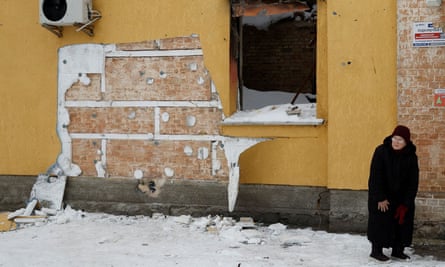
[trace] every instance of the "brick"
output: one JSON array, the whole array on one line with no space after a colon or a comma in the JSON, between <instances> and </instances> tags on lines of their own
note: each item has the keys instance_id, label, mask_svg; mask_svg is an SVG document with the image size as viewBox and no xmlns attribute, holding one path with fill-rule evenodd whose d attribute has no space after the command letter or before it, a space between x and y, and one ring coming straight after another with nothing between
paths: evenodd
<instances>
[{"instance_id":1,"label":"brick","mask_svg":"<svg viewBox=\"0 0 445 267\"><path fill-rule=\"evenodd\" d=\"M97 172L95 166L96 161L101 160L101 140L95 139L89 139L91 140L83 139L73 139L72 142L72 159L73 163L81 167L82 172L82 176L96 176Z\"/></svg>"},{"instance_id":2,"label":"brick","mask_svg":"<svg viewBox=\"0 0 445 267\"><path fill-rule=\"evenodd\" d=\"M138 169L144 171L144 177L155 178L186 179L196 179L201 180L212 179L212 172L211 143L207 141L150 141L128 140L110 140L107 146L107 169L110 176L117 177L133 177L134 171ZM198 150L205 148L208 152L208 157L202 159L198 158ZM174 175L171 177L166 176L165 171L166 167L174 170ZM186 154L184 151L186 147L190 147L193 151L191 155Z\"/></svg>"},{"instance_id":3,"label":"brick","mask_svg":"<svg viewBox=\"0 0 445 267\"><path fill-rule=\"evenodd\" d=\"M202 56L180 56L176 57L150 57L128 58L106 58L106 92L104 96L105 100L144 100L171 101L196 100L206 101L211 99L210 78L204 66Z\"/></svg>"},{"instance_id":4,"label":"brick","mask_svg":"<svg viewBox=\"0 0 445 267\"><path fill-rule=\"evenodd\" d=\"M161 134L182 134L205 135L219 135L219 124L222 120L222 110L215 108L190 108L170 107L160 109L161 114L168 114L168 121L161 120L161 128L160 130Z\"/></svg>"},{"instance_id":5,"label":"brick","mask_svg":"<svg viewBox=\"0 0 445 267\"><path fill-rule=\"evenodd\" d=\"M423 48L412 47L412 25L414 21L430 21L437 22L438 18L436 9L427 8L424 2L418 1L398 1L398 34L399 38L398 51L398 104L398 123L408 125L413 133L412 138L418 149L420 172L419 190L427 192L444 192L445 174L443 166L445 143L440 140L445 140L445 128L443 124L445 112L444 108L434 107L433 103L434 89L445 87L445 57L443 49L435 47ZM428 205L438 204L430 201ZM437 211L431 211L432 215Z\"/></svg>"},{"instance_id":6,"label":"brick","mask_svg":"<svg viewBox=\"0 0 445 267\"><path fill-rule=\"evenodd\" d=\"M69 132L76 133L101 133L134 134L140 134L153 133L154 129L154 113L153 108L123 107L113 107L111 108L68 108L70 116Z\"/></svg>"},{"instance_id":7,"label":"brick","mask_svg":"<svg viewBox=\"0 0 445 267\"><path fill-rule=\"evenodd\" d=\"M101 88L101 74L87 74L87 76L90 80L90 84L85 85L78 81L69 88L65 94L65 100L69 101L69 100L73 101L92 100L101 100L102 96L100 86Z\"/></svg>"}]
</instances>

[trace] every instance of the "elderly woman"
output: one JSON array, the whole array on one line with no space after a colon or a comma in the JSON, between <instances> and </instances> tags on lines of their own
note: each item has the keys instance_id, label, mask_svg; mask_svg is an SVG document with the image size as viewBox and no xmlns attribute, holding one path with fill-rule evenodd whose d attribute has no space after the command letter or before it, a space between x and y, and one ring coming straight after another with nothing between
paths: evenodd
<instances>
[{"instance_id":1,"label":"elderly woman","mask_svg":"<svg viewBox=\"0 0 445 267\"><path fill-rule=\"evenodd\" d=\"M384 139L383 143L376 148L371 162L369 179L368 184L368 209L369 213L367 237L372 244L372 251L370 256L380 261L386 261L390 258L383 253L383 248L392 248L391 256L400 259L409 259L409 256L404 253L404 248L411 245L413 232L414 215L415 207L415 198L418 190L419 170L416 149L410 138L410 130L406 126L400 125L394 129L392 134Z\"/></svg>"}]
</instances>

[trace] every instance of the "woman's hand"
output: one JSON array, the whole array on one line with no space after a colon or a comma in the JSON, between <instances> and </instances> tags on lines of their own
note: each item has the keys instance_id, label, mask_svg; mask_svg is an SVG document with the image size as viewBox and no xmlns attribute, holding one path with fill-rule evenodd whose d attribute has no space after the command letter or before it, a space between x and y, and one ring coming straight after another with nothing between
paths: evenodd
<instances>
[{"instance_id":1,"label":"woman's hand","mask_svg":"<svg viewBox=\"0 0 445 267\"><path fill-rule=\"evenodd\" d=\"M388 211L389 207L389 203L390 204L388 200L383 200L385 201L378 202L378 210L382 212L384 212Z\"/></svg>"}]
</instances>

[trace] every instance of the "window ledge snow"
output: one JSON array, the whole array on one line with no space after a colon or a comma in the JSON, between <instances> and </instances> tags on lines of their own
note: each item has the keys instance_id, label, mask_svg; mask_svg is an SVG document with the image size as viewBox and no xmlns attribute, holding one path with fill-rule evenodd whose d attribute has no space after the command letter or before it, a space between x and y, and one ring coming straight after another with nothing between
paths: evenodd
<instances>
[{"instance_id":1,"label":"window ledge snow","mask_svg":"<svg viewBox=\"0 0 445 267\"><path fill-rule=\"evenodd\" d=\"M246 111L238 111L231 116L223 120L222 125L322 125L325 120L316 117L316 106L315 102L310 104L299 104L293 105L289 104L275 105L268 106L258 109Z\"/></svg>"}]
</instances>

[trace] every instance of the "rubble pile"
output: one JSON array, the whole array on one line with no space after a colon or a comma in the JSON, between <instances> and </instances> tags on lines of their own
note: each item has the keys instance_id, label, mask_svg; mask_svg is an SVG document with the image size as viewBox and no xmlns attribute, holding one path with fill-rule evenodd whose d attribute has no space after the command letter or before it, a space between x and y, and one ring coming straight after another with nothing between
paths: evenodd
<instances>
[{"instance_id":1,"label":"rubble pile","mask_svg":"<svg viewBox=\"0 0 445 267\"><path fill-rule=\"evenodd\" d=\"M2 214L0 217L0 231L7 231L22 227L26 225L40 223L45 223L48 219L49 216L53 216L62 210L62 204L66 181L66 176L58 176L43 174L39 174L31 192L30 197L26 204L26 207L19 209L6 215Z\"/></svg>"}]
</instances>

